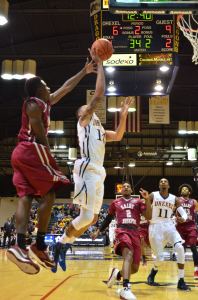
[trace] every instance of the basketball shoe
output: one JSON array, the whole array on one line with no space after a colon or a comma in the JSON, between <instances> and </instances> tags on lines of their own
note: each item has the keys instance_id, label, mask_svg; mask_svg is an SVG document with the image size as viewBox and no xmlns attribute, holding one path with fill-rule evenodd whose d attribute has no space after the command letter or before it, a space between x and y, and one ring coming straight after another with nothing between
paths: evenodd
<instances>
[{"instance_id":1,"label":"basketball shoe","mask_svg":"<svg viewBox=\"0 0 198 300\"><path fill-rule=\"evenodd\" d=\"M117 274L118 276L119 270L117 268L113 268L110 276L107 282L108 289L109 288L111 288L115 283L117 279Z\"/></svg>"},{"instance_id":2,"label":"basketball shoe","mask_svg":"<svg viewBox=\"0 0 198 300\"><path fill-rule=\"evenodd\" d=\"M54 273L58 272L57 271L57 265L59 264L63 271L66 271L66 255L67 251L71 246L72 245L68 243L64 244L63 244L59 242L58 241L55 245L54 252L54 258L55 266L51 268L51 271Z\"/></svg>"},{"instance_id":3,"label":"basketball shoe","mask_svg":"<svg viewBox=\"0 0 198 300\"><path fill-rule=\"evenodd\" d=\"M45 268L50 269L55 266L55 262L50 258L48 252L45 250L39 250L37 247L36 243L31 245L29 251L30 257L36 260L39 264Z\"/></svg>"},{"instance_id":4,"label":"basketball shoe","mask_svg":"<svg viewBox=\"0 0 198 300\"><path fill-rule=\"evenodd\" d=\"M129 287L124 287L124 288L120 290L119 295L120 295L120 299L125 300L134 300L138 299L136 297L132 292Z\"/></svg>"},{"instance_id":5,"label":"basketball shoe","mask_svg":"<svg viewBox=\"0 0 198 300\"><path fill-rule=\"evenodd\" d=\"M189 286L187 285L186 284L184 280L184 278L180 278L178 282L177 289L186 291L190 291L191 290Z\"/></svg>"},{"instance_id":6,"label":"basketball shoe","mask_svg":"<svg viewBox=\"0 0 198 300\"><path fill-rule=\"evenodd\" d=\"M37 274L40 270L40 269L39 265L38 265L32 261L28 254L28 250L25 250L21 248L17 245L10 247L7 251L7 258L12 262L18 266L24 273L34 275L32 274Z\"/></svg>"},{"instance_id":7,"label":"basketball shoe","mask_svg":"<svg viewBox=\"0 0 198 300\"><path fill-rule=\"evenodd\" d=\"M155 279L156 273L157 275L158 270L154 270L154 269L153 267L147 279L147 283L152 286L159 286L159 284L154 281Z\"/></svg>"}]
</instances>

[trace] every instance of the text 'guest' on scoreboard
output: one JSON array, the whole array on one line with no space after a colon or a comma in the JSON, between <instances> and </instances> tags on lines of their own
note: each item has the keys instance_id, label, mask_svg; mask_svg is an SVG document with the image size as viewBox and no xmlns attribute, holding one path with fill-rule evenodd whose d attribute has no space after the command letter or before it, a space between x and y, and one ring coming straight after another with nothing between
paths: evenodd
<instances>
[{"instance_id":1,"label":"text 'guest' on scoreboard","mask_svg":"<svg viewBox=\"0 0 198 300\"><path fill-rule=\"evenodd\" d=\"M127 14L111 14L108 9L101 9L91 16L92 28L93 34L95 39L101 38L105 38L112 41L115 52L115 54L124 53L169 53L178 52L179 42L179 30L176 25L176 16L172 15L159 15L147 13L141 13L137 14L133 13Z\"/></svg>"}]
</instances>

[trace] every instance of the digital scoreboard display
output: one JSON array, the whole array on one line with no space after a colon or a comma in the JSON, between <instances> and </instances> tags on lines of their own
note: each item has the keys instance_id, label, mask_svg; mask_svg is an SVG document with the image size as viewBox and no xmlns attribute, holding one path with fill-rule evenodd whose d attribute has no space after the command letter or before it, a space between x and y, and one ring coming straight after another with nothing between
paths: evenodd
<instances>
[{"instance_id":1,"label":"digital scoreboard display","mask_svg":"<svg viewBox=\"0 0 198 300\"><path fill-rule=\"evenodd\" d=\"M114 49L116 54L123 53L153 53L158 52L167 53L178 52L179 36L179 31L175 25L175 16L171 15L154 15L149 13L143 14L145 13L135 14L134 13L128 14L111 14L108 10L104 10L98 13L101 14L98 18L100 25L100 29L98 33L100 32L100 37L102 37L112 41Z\"/></svg>"}]
</instances>

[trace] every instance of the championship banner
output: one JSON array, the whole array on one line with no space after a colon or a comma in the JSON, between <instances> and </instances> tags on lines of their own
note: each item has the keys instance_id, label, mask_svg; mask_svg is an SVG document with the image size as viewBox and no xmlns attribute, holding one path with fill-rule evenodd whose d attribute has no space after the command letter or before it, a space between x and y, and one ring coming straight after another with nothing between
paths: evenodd
<instances>
[{"instance_id":1,"label":"championship banner","mask_svg":"<svg viewBox=\"0 0 198 300\"><path fill-rule=\"evenodd\" d=\"M149 124L170 124L170 115L169 100L169 96L154 96L149 99Z\"/></svg>"},{"instance_id":2,"label":"championship banner","mask_svg":"<svg viewBox=\"0 0 198 300\"><path fill-rule=\"evenodd\" d=\"M135 98L135 103L136 111L132 112L129 112L128 115L126 125L126 132L128 132L137 133L141 131L141 126L140 109L141 111L140 104L140 97L138 96L136 97ZM119 112L116 112L115 115L115 130L118 126L119 122ZM123 98L125 98L124 96Z\"/></svg>"},{"instance_id":3,"label":"championship banner","mask_svg":"<svg viewBox=\"0 0 198 300\"><path fill-rule=\"evenodd\" d=\"M101 102L100 100L98 107L95 111L96 114L99 118L102 124L106 124L106 96L104 96L102 100ZM95 91L93 90L87 90L86 97L86 103L88 104L91 100L93 96Z\"/></svg>"}]
</instances>

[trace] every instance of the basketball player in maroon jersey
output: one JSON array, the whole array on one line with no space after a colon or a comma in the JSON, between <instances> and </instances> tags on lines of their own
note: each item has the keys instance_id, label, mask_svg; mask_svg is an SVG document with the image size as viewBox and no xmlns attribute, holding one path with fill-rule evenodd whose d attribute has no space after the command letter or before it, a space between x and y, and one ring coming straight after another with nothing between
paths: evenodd
<instances>
[{"instance_id":1,"label":"basketball player in maroon jersey","mask_svg":"<svg viewBox=\"0 0 198 300\"><path fill-rule=\"evenodd\" d=\"M113 218L116 218L117 226L114 245L115 249L115 253L123 257L123 264L121 272L117 268L113 268L110 276L108 280L107 285L109 288L112 287L116 280L123 278L123 288L120 292L120 298L126 300L135 300L136 298L130 289L129 286L130 275L136 273L139 268L141 253L140 237L138 228L139 226L141 214L143 214L147 220L151 217L151 209L150 202L144 201L138 198L134 198L131 196L132 192L132 189L130 184L126 182L123 184L121 192L122 197L115 200L111 204L107 216L101 225L92 236L93 240L98 236L100 232L104 231L109 225Z\"/></svg>"},{"instance_id":2,"label":"basketball player in maroon jersey","mask_svg":"<svg viewBox=\"0 0 198 300\"><path fill-rule=\"evenodd\" d=\"M46 268L50 268L54 266L54 262L49 258L44 240L46 234L51 213L51 209L55 198L55 191L58 186L62 184L68 184L69 181L59 170L54 159L51 154L47 134L50 123L50 112L51 106L55 104L64 96L74 89L74 88L85 75L96 71L96 66L92 59L91 63L88 60L83 69L78 73L69 79L57 90L50 95L50 90L44 81L39 77L32 78L26 81L25 86L25 92L27 96L23 104L22 111L22 124L18 136L18 143L12 154L11 161L14 172L13 178L13 182L16 188L19 198L16 215L17 244L7 250L8 259L14 263L24 272L28 274L35 274L39 272L40 268L29 256L33 256L40 264ZM26 249L25 236L27 229L32 200L37 196L42 198L39 210L38 231L35 245L31 245L29 251Z\"/></svg>"},{"instance_id":3,"label":"basketball player in maroon jersey","mask_svg":"<svg viewBox=\"0 0 198 300\"><path fill-rule=\"evenodd\" d=\"M188 184L183 184L179 187L178 191L180 196L180 201L182 206L186 212L188 217L186 221L184 223L180 223L180 218L181 217L177 216L177 222L178 220L176 227L181 236L185 241L185 245L190 247L191 250L193 255L194 267L194 278L198 280L198 253L196 245L197 243L197 232L195 216L195 212L198 212L198 203L195 199L191 199L190 196L192 193L192 187Z\"/></svg>"}]
</instances>

